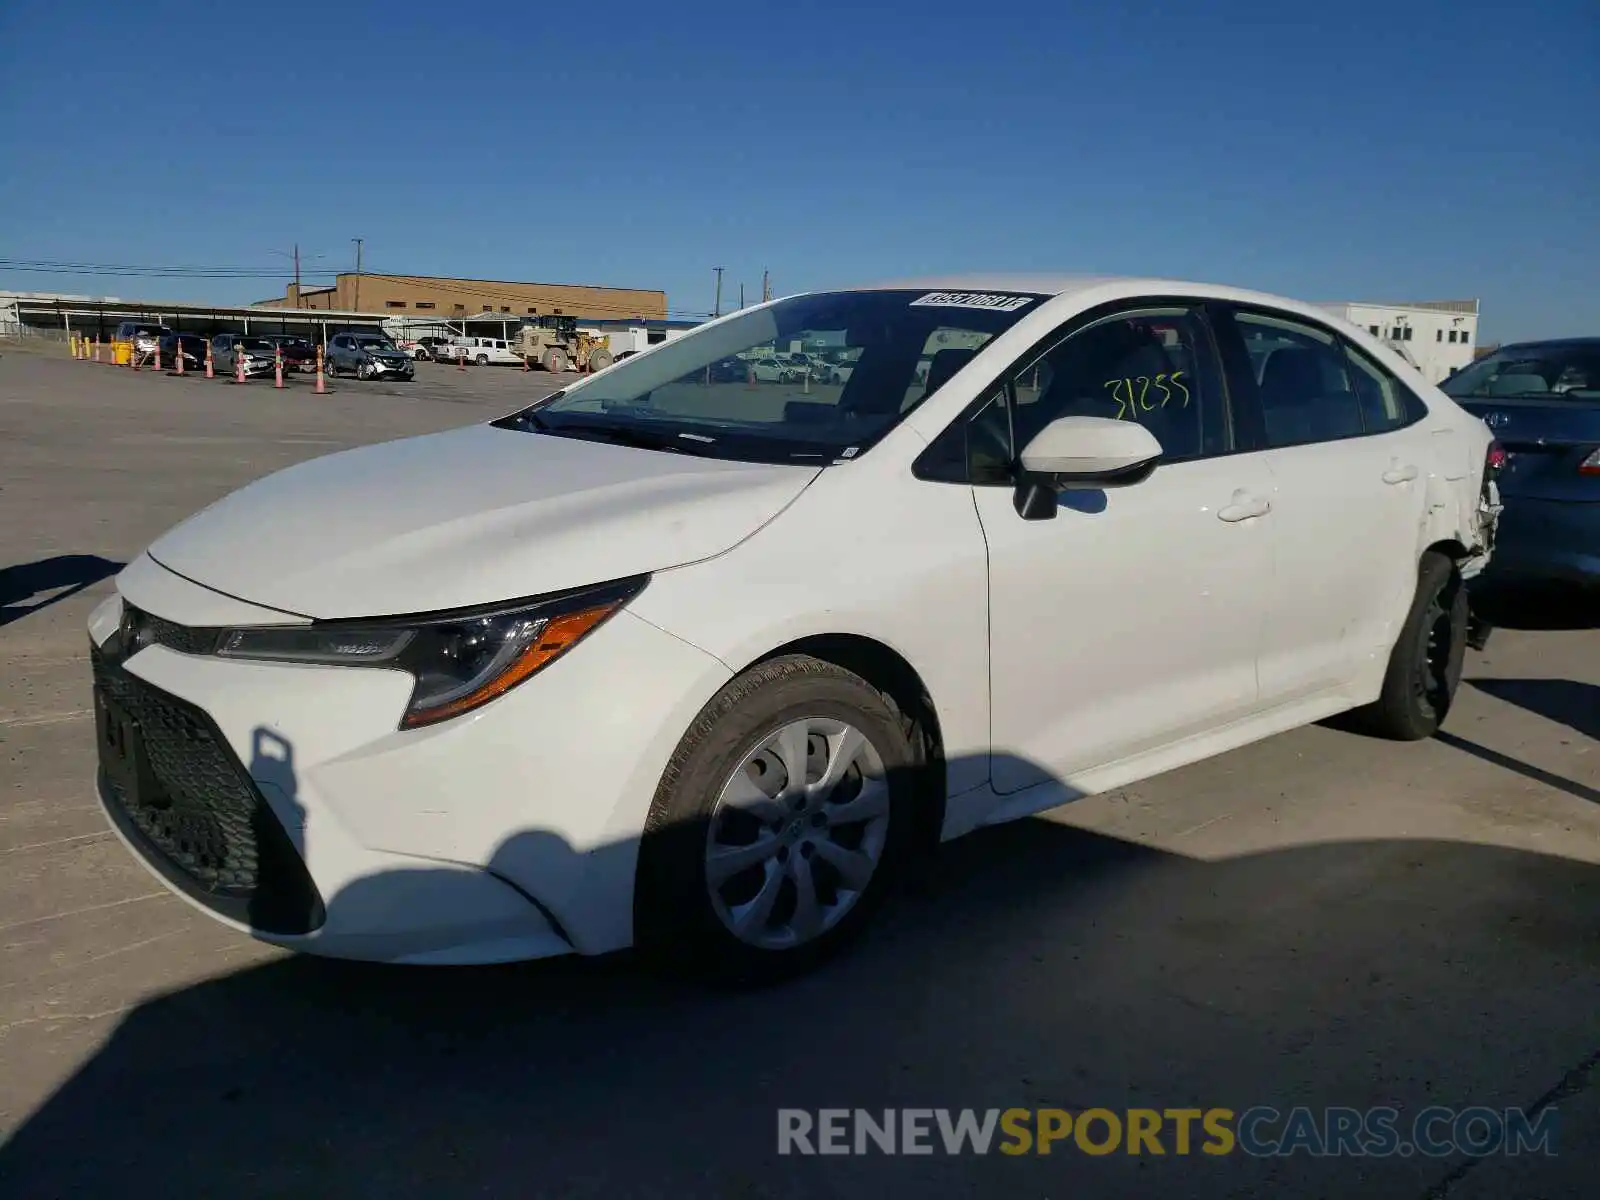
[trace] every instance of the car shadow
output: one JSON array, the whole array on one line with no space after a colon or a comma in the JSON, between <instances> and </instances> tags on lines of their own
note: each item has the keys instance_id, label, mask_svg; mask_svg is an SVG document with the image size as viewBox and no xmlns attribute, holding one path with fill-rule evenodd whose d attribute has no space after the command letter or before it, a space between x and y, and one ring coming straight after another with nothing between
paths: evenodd
<instances>
[{"instance_id":1,"label":"car shadow","mask_svg":"<svg viewBox=\"0 0 1600 1200\"><path fill-rule=\"evenodd\" d=\"M202 1194L235 1197L296 1195L774 1197L916 1194L1273 1195L1410 1195L1471 1162L1180 1155L1086 1155L1064 1144L1051 1156L780 1157L776 1137L779 1108L1211 1107L1529 1105L1593 1046L1592 1006L1600 965L1592 915L1600 905L1600 872L1594 865L1481 845L1423 841L1335 843L1206 862L1038 817L982 831L940 848L915 895L901 897L855 950L785 986L731 993L705 990L622 954L497 967L422 969L286 957L153 998L129 1013L96 1053L0 1147L0 1176L17 1196ZM539 860L550 870L609 870L637 855L636 843L578 851L547 830L516 834L495 854L494 870ZM329 899L328 909L406 901L428 867L364 878ZM277 787L292 784L282 747L269 750ZM1593 1169L1593 1147L1571 1159L1575 1180Z\"/></svg>"},{"instance_id":2,"label":"car shadow","mask_svg":"<svg viewBox=\"0 0 1600 1200\"><path fill-rule=\"evenodd\" d=\"M1571 586L1545 585L1504 581L1484 581L1471 587L1472 612L1497 628L1528 631L1580 631L1600 628L1600 600L1594 591Z\"/></svg>"},{"instance_id":3,"label":"car shadow","mask_svg":"<svg viewBox=\"0 0 1600 1200\"><path fill-rule=\"evenodd\" d=\"M56 556L21 565L0 568L0 627L74 595L118 573L126 564L95 555L72 554Z\"/></svg>"},{"instance_id":4,"label":"car shadow","mask_svg":"<svg viewBox=\"0 0 1600 1200\"><path fill-rule=\"evenodd\" d=\"M1584 737L1600 742L1600 685L1564 679L1529 679L1476 678L1465 681L1471 686L1489 695L1552 721L1566 725Z\"/></svg>"}]
</instances>

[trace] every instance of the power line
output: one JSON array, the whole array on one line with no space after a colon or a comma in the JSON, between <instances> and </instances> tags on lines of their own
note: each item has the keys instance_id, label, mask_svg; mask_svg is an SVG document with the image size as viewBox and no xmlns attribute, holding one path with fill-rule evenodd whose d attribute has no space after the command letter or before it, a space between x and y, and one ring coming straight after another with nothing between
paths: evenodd
<instances>
[{"instance_id":1,"label":"power line","mask_svg":"<svg viewBox=\"0 0 1600 1200\"><path fill-rule=\"evenodd\" d=\"M283 268L142 266L90 263L57 262L44 260L0 259L0 270L27 272L110 276L136 278L269 279L284 277Z\"/></svg>"}]
</instances>

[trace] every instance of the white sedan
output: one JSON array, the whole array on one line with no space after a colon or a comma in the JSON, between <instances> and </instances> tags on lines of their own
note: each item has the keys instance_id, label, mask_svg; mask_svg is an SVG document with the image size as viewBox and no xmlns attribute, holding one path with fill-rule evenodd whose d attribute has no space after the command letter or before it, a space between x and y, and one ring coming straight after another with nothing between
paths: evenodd
<instances>
[{"instance_id":1,"label":"white sedan","mask_svg":"<svg viewBox=\"0 0 1600 1200\"><path fill-rule=\"evenodd\" d=\"M270 475L188 519L128 566L91 620L102 805L128 847L172 888L215 917L274 944L313 953L407 963L487 962L638 947L725 977L769 977L804 969L860 932L916 854L978 827L1018 818L1354 708L1372 729L1403 740L1428 737L1445 717L1462 668L1468 579L1491 553L1497 451L1486 429L1370 336L1302 303L1228 288L1141 279L996 277L894 285L789 297L717 320L492 423L335 454ZM798 398L713 380L709 366L756 347L817 340L859 352L842 392Z\"/></svg>"}]
</instances>

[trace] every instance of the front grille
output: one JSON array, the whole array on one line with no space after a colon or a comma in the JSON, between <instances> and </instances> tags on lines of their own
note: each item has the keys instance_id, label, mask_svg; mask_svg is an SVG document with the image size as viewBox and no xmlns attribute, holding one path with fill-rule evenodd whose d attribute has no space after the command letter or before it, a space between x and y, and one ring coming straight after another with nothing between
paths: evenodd
<instances>
[{"instance_id":1,"label":"front grille","mask_svg":"<svg viewBox=\"0 0 1600 1200\"><path fill-rule=\"evenodd\" d=\"M323 903L294 845L212 721L200 710L128 673L98 647L90 648L95 687L134 722L146 765L135 797L103 771L108 812L152 864L176 886L215 911L263 931L286 934L310 932L323 922ZM99 748L103 759L108 749L102 740Z\"/></svg>"}]
</instances>

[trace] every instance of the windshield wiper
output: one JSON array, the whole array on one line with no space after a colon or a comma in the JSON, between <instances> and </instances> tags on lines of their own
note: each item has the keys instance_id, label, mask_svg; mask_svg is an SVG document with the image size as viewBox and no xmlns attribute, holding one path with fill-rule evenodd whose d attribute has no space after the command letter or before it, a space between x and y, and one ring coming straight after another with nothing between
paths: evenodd
<instances>
[{"instance_id":1,"label":"windshield wiper","mask_svg":"<svg viewBox=\"0 0 1600 1200\"><path fill-rule=\"evenodd\" d=\"M601 440L636 448L695 454L705 454L711 440L687 439L674 434L657 432L626 424L574 423L564 422L558 426L544 421L542 432L558 435Z\"/></svg>"}]
</instances>

